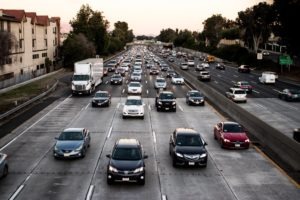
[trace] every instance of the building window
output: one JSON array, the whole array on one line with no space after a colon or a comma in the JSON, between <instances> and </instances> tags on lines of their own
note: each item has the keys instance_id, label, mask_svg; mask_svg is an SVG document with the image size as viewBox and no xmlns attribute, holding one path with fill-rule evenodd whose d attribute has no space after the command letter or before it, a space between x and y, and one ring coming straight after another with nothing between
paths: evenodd
<instances>
[{"instance_id":1,"label":"building window","mask_svg":"<svg viewBox=\"0 0 300 200\"><path fill-rule=\"evenodd\" d=\"M10 32L11 32L11 26L10 22L7 22L7 31Z\"/></svg>"},{"instance_id":2,"label":"building window","mask_svg":"<svg viewBox=\"0 0 300 200\"><path fill-rule=\"evenodd\" d=\"M42 57L47 57L47 53L42 53Z\"/></svg>"},{"instance_id":3,"label":"building window","mask_svg":"<svg viewBox=\"0 0 300 200\"><path fill-rule=\"evenodd\" d=\"M41 64L40 67L42 70L44 68L44 64Z\"/></svg>"},{"instance_id":4,"label":"building window","mask_svg":"<svg viewBox=\"0 0 300 200\"><path fill-rule=\"evenodd\" d=\"M34 34L34 28L32 28L32 34Z\"/></svg>"},{"instance_id":5,"label":"building window","mask_svg":"<svg viewBox=\"0 0 300 200\"><path fill-rule=\"evenodd\" d=\"M12 58L8 58L10 57L6 58L6 59L5 63L8 64L12 64Z\"/></svg>"},{"instance_id":6,"label":"building window","mask_svg":"<svg viewBox=\"0 0 300 200\"><path fill-rule=\"evenodd\" d=\"M36 41L35 39L32 39L32 47L35 48L36 44L35 45Z\"/></svg>"},{"instance_id":7,"label":"building window","mask_svg":"<svg viewBox=\"0 0 300 200\"><path fill-rule=\"evenodd\" d=\"M23 44L22 46L23 40L21 38L19 41L19 48L22 49L22 48Z\"/></svg>"},{"instance_id":8,"label":"building window","mask_svg":"<svg viewBox=\"0 0 300 200\"><path fill-rule=\"evenodd\" d=\"M47 47L47 39L44 40L45 44L45 47Z\"/></svg>"},{"instance_id":9,"label":"building window","mask_svg":"<svg viewBox=\"0 0 300 200\"><path fill-rule=\"evenodd\" d=\"M21 76L22 75L24 74L24 70L22 68L20 71Z\"/></svg>"},{"instance_id":10,"label":"building window","mask_svg":"<svg viewBox=\"0 0 300 200\"><path fill-rule=\"evenodd\" d=\"M39 58L39 54L33 54L33 59L38 59Z\"/></svg>"},{"instance_id":11,"label":"building window","mask_svg":"<svg viewBox=\"0 0 300 200\"><path fill-rule=\"evenodd\" d=\"M36 67L37 67L37 70L41 69L40 68L38 64Z\"/></svg>"},{"instance_id":12,"label":"building window","mask_svg":"<svg viewBox=\"0 0 300 200\"><path fill-rule=\"evenodd\" d=\"M22 57L20 57L20 63L22 63Z\"/></svg>"},{"instance_id":13,"label":"building window","mask_svg":"<svg viewBox=\"0 0 300 200\"><path fill-rule=\"evenodd\" d=\"M47 36L47 26L45 29L45 33Z\"/></svg>"},{"instance_id":14,"label":"building window","mask_svg":"<svg viewBox=\"0 0 300 200\"><path fill-rule=\"evenodd\" d=\"M53 28L53 33L56 33L56 27Z\"/></svg>"},{"instance_id":15,"label":"building window","mask_svg":"<svg viewBox=\"0 0 300 200\"><path fill-rule=\"evenodd\" d=\"M4 21L0 21L0 31L3 31L4 29Z\"/></svg>"}]
</instances>

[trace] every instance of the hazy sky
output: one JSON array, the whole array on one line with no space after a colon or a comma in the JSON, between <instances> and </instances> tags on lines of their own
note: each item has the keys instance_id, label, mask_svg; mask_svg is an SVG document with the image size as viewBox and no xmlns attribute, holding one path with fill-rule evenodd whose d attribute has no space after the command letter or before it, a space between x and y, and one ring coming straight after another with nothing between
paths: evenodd
<instances>
[{"instance_id":1,"label":"hazy sky","mask_svg":"<svg viewBox=\"0 0 300 200\"><path fill-rule=\"evenodd\" d=\"M128 23L130 29L132 29L135 35L158 35L162 29L170 28L175 29L187 29L193 31L203 31L203 21L215 14L219 14L228 19L235 20L238 12L264 1L271 2L273 0L0 0L0 8L7 9L23 9L27 12L35 12L39 15L47 15L50 17L57 16L61 17L62 31L68 30L70 20L74 18L82 5L87 4L95 11L101 11L103 15L110 23L110 29L113 29L114 23L118 21L124 21Z\"/></svg>"}]
</instances>

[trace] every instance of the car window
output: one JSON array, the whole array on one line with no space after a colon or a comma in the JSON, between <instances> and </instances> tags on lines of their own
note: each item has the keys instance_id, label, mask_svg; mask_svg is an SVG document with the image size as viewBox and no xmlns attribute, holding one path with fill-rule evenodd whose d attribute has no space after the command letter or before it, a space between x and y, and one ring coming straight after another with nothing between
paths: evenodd
<instances>
[{"instance_id":1,"label":"car window","mask_svg":"<svg viewBox=\"0 0 300 200\"><path fill-rule=\"evenodd\" d=\"M112 159L119 160L140 160L142 157L141 152L139 148L115 148L112 155Z\"/></svg>"},{"instance_id":2,"label":"car window","mask_svg":"<svg viewBox=\"0 0 300 200\"><path fill-rule=\"evenodd\" d=\"M196 92L192 92L194 93L190 93L190 96L193 97L201 97L201 94Z\"/></svg>"},{"instance_id":3,"label":"car window","mask_svg":"<svg viewBox=\"0 0 300 200\"><path fill-rule=\"evenodd\" d=\"M243 132L243 130L242 126L241 126L237 124L224 124L223 130L224 132L237 133Z\"/></svg>"},{"instance_id":4,"label":"car window","mask_svg":"<svg viewBox=\"0 0 300 200\"><path fill-rule=\"evenodd\" d=\"M108 97L108 94L106 93L101 93L103 92L99 93L97 93L96 92L95 97Z\"/></svg>"},{"instance_id":5,"label":"car window","mask_svg":"<svg viewBox=\"0 0 300 200\"><path fill-rule=\"evenodd\" d=\"M81 132L64 132L59 136L58 140L83 140L83 136Z\"/></svg>"},{"instance_id":6,"label":"car window","mask_svg":"<svg viewBox=\"0 0 300 200\"><path fill-rule=\"evenodd\" d=\"M174 99L174 98L173 94L162 94L161 93L160 98L165 99Z\"/></svg>"},{"instance_id":7,"label":"car window","mask_svg":"<svg viewBox=\"0 0 300 200\"><path fill-rule=\"evenodd\" d=\"M128 99L125 104L126 105L142 105L142 100L138 99Z\"/></svg>"},{"instance_id":8,"label":"car window","mask_svg":"<svg viewBox=\"0 0 300 200\"><path fill-rule=\"evenodd\" d=\"M142 86L138 83L131 83L130 82L129 87L139 87Z\"/></svg>"},{"instance_id":9,"label":"car window","mask_svg":"<svg viewBox=\"0 0 300 200\"><path fill-rule=\"evenodd\" d=\"M239 90L235 91L235 94L245 94L245 91L243 90Z\"/></svg>"},{"instance_id":10,"label":"car window","mask_svg":"<svg viewBox=\"0 0 300 200\"><path fill-rule=\"evenodd\" d=\"M181 146L203 146L203 142L202 141L200 135L177 135L176 141L176 145Z\"/></svg>"}]
</instances>

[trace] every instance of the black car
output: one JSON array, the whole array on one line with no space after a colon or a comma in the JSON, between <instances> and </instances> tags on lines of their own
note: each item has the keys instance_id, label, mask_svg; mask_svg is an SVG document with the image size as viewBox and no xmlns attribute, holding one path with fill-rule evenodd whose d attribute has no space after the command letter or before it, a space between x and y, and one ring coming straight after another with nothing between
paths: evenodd
<instances>
[{"instance_id":1,"label":"black car","mask_svg":"<svg viewBox=\"0 0 300 200\"><path fill-rule=\"evenodd\" d=\"M177 73L173 70L169 70L166 72L166 76L167 78L171 78L177 75Z\"/></svg>"},{"instance_id":2,"label":"black car","mask_svg":"<svg viewBox=\"0 0 300 200\"><path fill-rule=\"evenodd\" d=\"M171 110L175 112L176 112L176 98L172 91L160 91L156 97L155 104L157 111L165 110L167 111Z\"/></svg>"},{"instance_id":3,"label":"black car","mask_svg":"<svg viewBox=\"0 0 300 200\"><path fill-rule=\"evenodd\" d=\"M111 84L115 84L120 85L123 83L123 76L122 78L121 74L118 74L116 73L112 75L110 81Z\"/></svg>"},{"instance_id":4,"label":"black car","mask_svg":"<svg viewBox=\"0 0 300 200\"><path fill-rule=\"evenodd\" d=\"M178 165L197 166L201 166L206 167L207 163L207 157L208 157L206 148L205 147L207 144L196 130L189 128L176 128L174 132L172 133L170 137L169 148L169 154L171 155L172 159L172 163L175 168Z\"/></svg>"},{"instance_id":5,"label":"black car","mask_svg":"<svg viewBox=\"0 0 300 200\"><path fill-rule=\"evenodd\" d=\"M245 73L250 73L251 71L250 66L246 65L242 65L238 67L238 72Z\"/></svg>"},{"instance_id":6,"label":"black car","mask_svg":"<svg viewBox=\"0 0 300 200\"><path fill-rule=\"evenodd\" d=\"M221 70L225 70L225 65L221 63L218 63L215 68Z\"/></svg>"},{"instance_id":7,"label":"black car","mask_svg":"<svg viewBox=\"0 0 300 200\"><path fill-rule=\"evenodd\" d=\"M280 93L279 91L278 97L281 99L288 101L300 101L300 89L286 89L282 90Z\"/></svg>"},{"instance_id":8,"label":"black car","mask_svg":"<svg viewBox=\"0 0 300 200\"><path fill-rule=\"evenodd\" d=\"M107 183L110 184L114 183L115 181L126 182L136 182L142 185L146 184L145 183L145 164L144 159L149 157L143 153L142 146L137 139L119 139L115 144L113 148L112 154L105 155L110 159L107 168Z\"/></svg>"},{"instance_id":9,"label":"black car","mask_svg":"<svg viewBox=\"0 0 300 200\"><path fill-rule=\"evenodd\" d=\"M94 96L92 100L92 107L101 106L109 106L111 103L111 96L108 91L103 91L99 90L101 91L97 91Z\"/></svg>"},{"instance_id":10,"label":"black car","mask_svg":"<svg viewBox=\"0 0 300 200\"><path fill-rule=\"evenodd\" d=\"M205 99L204 95L200 92L196 90L191 90L187 92L186 97L186 103L189 105L199 105L204 106L205 104Z\"/></svg>"}]
</instances>

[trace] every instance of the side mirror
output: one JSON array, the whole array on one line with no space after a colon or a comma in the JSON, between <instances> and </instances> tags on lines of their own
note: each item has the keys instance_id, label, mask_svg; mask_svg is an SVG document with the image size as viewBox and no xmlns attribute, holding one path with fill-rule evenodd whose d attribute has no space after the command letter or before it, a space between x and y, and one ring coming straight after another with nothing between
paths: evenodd
<instances>
[{"instance_id":1,"label":"side mirror","mask_svg":"<svg viewBox=\"0 0 300 200\"><path fill-rule=\"evenodd\" d=\"M146 159L148 158L148 155L144 155L143 158Z\"/></svg>"},{"instance_id":2,"label":"side mirror","mask_svg":"<svg viewBox=\"0 0 300 200\"><path fill-rule=\"evenodd\" d=\"M55 137L56 140L58 140L58 137Z\"/></svg>"},{"instance_id":3,"label":"side mirror","mask_svg":"<svg viewBox=\"0 0 300 200\"><path fill-rule=\"evenodd\" d=\"M205 141L204 143L204 146L208 145Z\"/></svg>"},{"instance_id":4,"label":"side mirror","mask_svg":"<svg viewBox=\"0 0 300 200\"><path fill-rule=\"evenodd\" d=\"M107 158L111 158L111 155L109 154L106 155Z\"/></svg>"}]
</instances>

